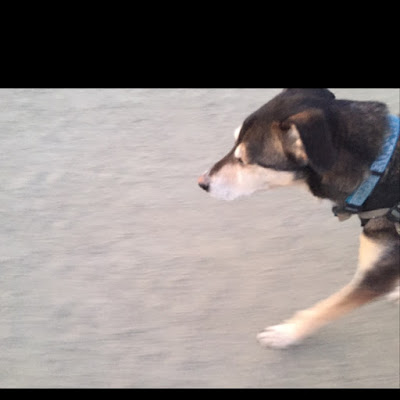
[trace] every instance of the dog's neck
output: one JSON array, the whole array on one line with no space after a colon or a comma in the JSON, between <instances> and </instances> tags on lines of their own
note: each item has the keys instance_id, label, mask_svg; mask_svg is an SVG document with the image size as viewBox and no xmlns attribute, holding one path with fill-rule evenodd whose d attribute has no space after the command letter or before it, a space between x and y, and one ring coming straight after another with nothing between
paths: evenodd
<instances>
[{"instance_id":1,"label":"dog's neck","mask_svg":"<svg viewBox=\"0 0 400 400\"><path fill-rule=\"evenodd\" d=\"M306 167L303 172L304 178L313 194L318 197L332 200L338 207L345 207L346 198L370 175L370 167L373 161L370 149L372 143L366 141L358 143L357 152L350 152L345 144L349 142L353 138L344 136L336 139L341 141L341 150L338 161L330 171L320 174L310 167ZM365 203L365 210L368 210L385 206L392 206L399 198L398 173L400 169L400 142L399 140L391 162L377 187L381 185L391 186L392 190L385 190L385 197L380 196L380 190L375 190ZM382 145L385 136L391 130L382 124L378 124L379 129L375 129L373 141ZM387 120L387 116L384 115L381 117ZM369 125L366 129L372 129ZM379 151L379 147L374 151Z\"/></svg>"},{"instance_id":2,"label":"dog's neck","mask_svg":"<svg viewBox=\"0 0 400 400\"><path fill-rule=\"evenodd\" d=\"M387 118L388 110L384 104L372 102L358 102L339 100L336 104L335 114L338 126L333 135L333 141L338 151L337 161L331 170L321 174L310 167L305 169L305 177L311 191L315 196L329 199L339 205L344 204L346 197L350 195L365 178L369 172L369 167L379 153L387 127ZM372 113L374 117L374 124L370 124Z\"/></svg>"},{"instance_id":3,"label":"dog's neck","mask_svg":"<svg viewBox=\"0 0 400 400\"><path fill-rule=\"evenodd\" d=\"M332 170L328 173L321 175L308 166L303 171L303 177L313 195L320 198L332 200L337 205L341 206L345 204L345 201L348 196L364 179L368 172L368 167L354 171L354 173L350 175L347 173Z\"/></svg>"}]
</instances>

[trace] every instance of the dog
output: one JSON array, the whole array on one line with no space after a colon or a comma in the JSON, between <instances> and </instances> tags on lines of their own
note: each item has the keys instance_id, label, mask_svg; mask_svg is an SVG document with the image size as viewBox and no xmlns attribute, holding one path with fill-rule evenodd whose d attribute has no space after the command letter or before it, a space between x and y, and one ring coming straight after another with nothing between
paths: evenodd
<instances>
[{"instance_id":1,"label":"dog","mask_svg":"<svg viewBox=\"0 0 400 400\"><path fill-rule=\"evenodd\" d=\"M400 140L392 142L391 154L384 155L386 165L383 171L373 171L370 166L382 158L382 152L390 132L388 107L382 102L339 100L327 89L284 89L281 93L246 118L243 123L235 132L235 143L229 153L197 179L199 186L217 199L232 200L261 190L290 185L305 184L313 195L333 202L335 215L344 218L356 213L363 224L360 239L358 268L351 282L336 293L311 307L299 312L281 324L268 327L256 336L261 345L281 349L297 344L326 324L359 307L389 293L399 293L400 263ZM360 197L357 191L365 192L365 186L369 187L366 199L360 204L349 204L349 197ZM371 190L371 180L374 184Z\"/></svg>"}]
</instances>

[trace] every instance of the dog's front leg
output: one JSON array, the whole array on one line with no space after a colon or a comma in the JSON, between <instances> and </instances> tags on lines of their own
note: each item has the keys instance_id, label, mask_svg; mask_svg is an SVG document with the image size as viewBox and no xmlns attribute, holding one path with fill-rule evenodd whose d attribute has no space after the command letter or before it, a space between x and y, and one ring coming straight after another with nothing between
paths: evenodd
<instances>
[{"instance_id":1,"label":"dog's front leg","mask_svg":"<svg viewBox=\"0 0 400 400\"><path fill-rule=\"evenodd\" d=\"M360 244L359 265L353 281L335 294L306 310L298 312L291 318L281 324L269 327L256 336L261 345L276 348L285 348L298 343L324 325L360 306L371 301L393 289L399 274L398 244L394 246L381 241L375 241L362 234Z\"/></svg>"},{"instance_id":2,"label":"dog's front leg","mask_svg":"<svg viewBox=\"0 0 400 400\"><path fill-rule=\"evenodd\" d=\"M285 348L299 343L322 326L350 311L376 298L379 294L369 290L353 286L353 284L349 284L337 293L307 309L297 313L291 318L281 324L269 327L259 334L258 333L257 337L261 345L276 348Z\"/></svg>"}]
</instances>

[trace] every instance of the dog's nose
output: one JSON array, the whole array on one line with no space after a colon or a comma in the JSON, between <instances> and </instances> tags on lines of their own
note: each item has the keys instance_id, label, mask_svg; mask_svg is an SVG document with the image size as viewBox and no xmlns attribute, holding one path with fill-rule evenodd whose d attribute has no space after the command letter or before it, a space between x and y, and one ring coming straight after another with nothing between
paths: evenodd
<instances>
[{"instance_id":1,"label":"dog's nose","mask_svg":"<svg viewBox=\"0 0 400 400\"><path fill-rule=\"evenodd\" d=\"M209 189L210 181L209 183L209 178L207 173L206 173L202 175L198 178L198 183L200 187L206 191L210 190Z\"/></svg>"}]
</instances>

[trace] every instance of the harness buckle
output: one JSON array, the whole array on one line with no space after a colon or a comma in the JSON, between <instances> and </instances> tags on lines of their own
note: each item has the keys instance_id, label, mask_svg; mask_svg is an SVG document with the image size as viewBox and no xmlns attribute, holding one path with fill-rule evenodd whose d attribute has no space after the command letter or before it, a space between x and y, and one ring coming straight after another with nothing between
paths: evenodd
<instances>
[{"instance_id":1,"label":"harness buckle","mask_svg":"<svg viewBox=\"0 0 400 400\"><path fill-rule=\"evenodd\" d=\"M352 213L347 210L346 208L344 209L337 207L339 206L334 206L332 209L332 211L335 217L338 217L339 221L342 222L348 219L352 216Z\"/></svg>"},{"instance_id":2,"label":"harness buckle","mask_svg":"<svg viewBox=\"0 0 400 400\"><path fill-rule=\"evenodd\" d=\"M395 223L400 223L400 202L390 209L386 215L387 219Z\"/></svg>"}]
</instances>

